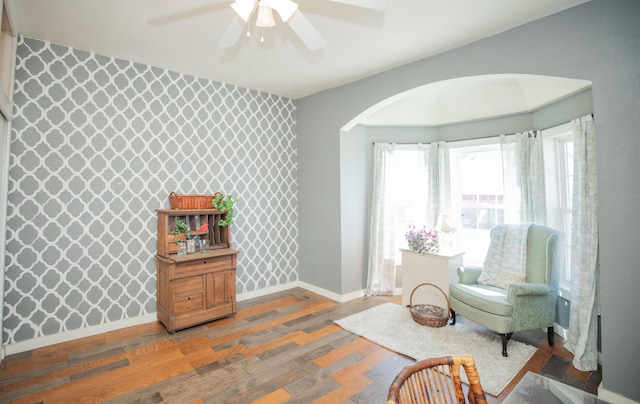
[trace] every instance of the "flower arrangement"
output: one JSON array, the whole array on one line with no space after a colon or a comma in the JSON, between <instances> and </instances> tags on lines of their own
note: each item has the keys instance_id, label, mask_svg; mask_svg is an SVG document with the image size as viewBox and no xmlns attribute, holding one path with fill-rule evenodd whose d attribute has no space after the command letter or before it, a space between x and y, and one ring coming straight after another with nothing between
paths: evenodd
<instances>
[{"instance_id":1,"label":"flower arrangement","mask_svg":"<svg viewBox=\"0 0 640 404\"><path fill-rule=\"evenodd\" d=\"M409 230L405 233L405 237L411 250L421 253L426 252L437 252L439 248L438 237L436 231L428 231L424 225L421 229L418 229L414 226L409 226Z\"/></svg>"}]
</instances>

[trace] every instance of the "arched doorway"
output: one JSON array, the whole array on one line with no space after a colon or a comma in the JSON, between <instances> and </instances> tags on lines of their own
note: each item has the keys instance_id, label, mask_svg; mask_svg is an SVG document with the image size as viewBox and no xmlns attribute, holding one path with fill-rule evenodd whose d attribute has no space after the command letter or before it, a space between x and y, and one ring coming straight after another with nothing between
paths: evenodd
<instances>
[{"instance_id":1,"label":"arched doorway","mask_svg":"<svg viewBox=\"0 0 640 404\"><path fill-rule=\"evenodd\" d=\"M372 151L374 142L405 143L430 143L436 141L452 142L494 136L521 131L546 128L563 123L592 112L591 81L544 76L511 74L464 77L432 83L412 89L388 98L372 106L354 118L342 128L340 138L341 252L342 282L343 290L363 290L366 285L369 245L369 225L372 173Z\"/></svg>"}]
</instances>

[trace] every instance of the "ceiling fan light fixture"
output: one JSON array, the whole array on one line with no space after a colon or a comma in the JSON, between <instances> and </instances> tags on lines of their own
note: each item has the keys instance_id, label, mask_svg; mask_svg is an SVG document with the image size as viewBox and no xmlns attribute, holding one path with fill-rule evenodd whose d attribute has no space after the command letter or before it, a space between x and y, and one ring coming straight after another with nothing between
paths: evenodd
<instances>
[{"instance_id":1,"label":"ceiling fan light fixture","mask_svg":"<svg viewBox=\"0 0 640 404\"><path fill-rule=\"evenodd\" d=\"M231 5L232 9L236 12L238 16L248 23L248 21L256 6L255 0L235 0Z\"/></svg>"},{"instance_id":2,"label":"ceiling fan light fixture","mask_svg":"<svg viewBox=\"0 0 640 404\"><path fill-rule=\"evenodd\" d=\"M265 4L264 0L261 0L258 6L258 9L256 22L256 26L263 28L266 28L275 26L275 22L273 14L273 10Z\"/></svg>"},{"instance_id":3,"label":"ceiling fan light fixture","mask_svg":"<svg viewBox=\"0 0 640 404\"><path fill-rule=\"evenodd\" d=\"M290 0L268 0L268 5L272 8L276 10L280 16L283 22L287 22L291 17L298 9L298 5Z\"/></svg>"}]
</instances>

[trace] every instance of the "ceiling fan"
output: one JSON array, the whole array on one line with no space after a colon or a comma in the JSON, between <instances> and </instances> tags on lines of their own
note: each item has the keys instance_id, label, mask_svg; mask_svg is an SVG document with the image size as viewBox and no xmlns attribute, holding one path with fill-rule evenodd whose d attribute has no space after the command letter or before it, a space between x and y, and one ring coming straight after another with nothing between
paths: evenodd
<instances>
[{"instance_id":1,"label":"ceiling fan","mask_svg":"<svg viewBox=\"0 0 640 404\"><path fill-rule=\"evenodd\" d=\"M277 12L283 22L287 23L294 32L310 50L314 51L324 46L326 42L322 36L298 9L298 4L290 0L235 0L231 5L236 14L227 28L219 43L220 48L228 48L234 46L257 9L255 21L256 26L263 28L275 26L275 21L273 15L273 9ZM382 10L385 4L385 0L330 0L332 1L370 9L377 10Z\"/></svg>"},{"instance_id":2,"label":"ceiling fan","mask_svg":"<svg viewBox=\"0 0 640 404\"><path fill-rule=\"evenodd\" d=\"M224 33L218 44L220 48L231 48L237 43L242 33L246 30L247 36L251 36L247 25L255 18L255 25L262 29L275 26L274 9L281 20L288 25L311 52L322 48L326 43L324 38L298 9L298 4L290 0L234 0L230 6L236 13ZM383 10L386 0L328 0L335 2L375 10ZM146 0L147 3L152 3L156 5L167 4L169 0ZM265 40L261 36L261 41Z\"/></svg>"}]
</instances>

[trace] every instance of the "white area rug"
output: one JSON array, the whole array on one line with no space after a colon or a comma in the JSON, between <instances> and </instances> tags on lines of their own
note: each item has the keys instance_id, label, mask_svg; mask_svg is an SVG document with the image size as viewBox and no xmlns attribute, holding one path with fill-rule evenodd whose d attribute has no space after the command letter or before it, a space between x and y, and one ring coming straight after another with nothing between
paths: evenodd
<instances>
[{"instance_id":1,"label":"white area rug","mask_svg":"<svg viewBox=\"0 0 640 404\"><path fill-rule=\"evenodd\" d=\"M511 340L508 345L508 358L501 356L502 347L500 337L496 334L482 333L471 329L463 324L458 323L454 326L447 325L440 328L431 328L417 324L412 318L409 309L393 303L385 303L335 322L343 328L389 349L417 360L454 354L473 354L483 388L486 393L497 396L507 385L532 356L538 348ZM462 380L467 383L465 375Z\"/></svg>"}]
</instances>

